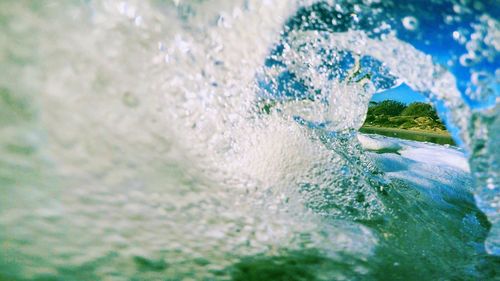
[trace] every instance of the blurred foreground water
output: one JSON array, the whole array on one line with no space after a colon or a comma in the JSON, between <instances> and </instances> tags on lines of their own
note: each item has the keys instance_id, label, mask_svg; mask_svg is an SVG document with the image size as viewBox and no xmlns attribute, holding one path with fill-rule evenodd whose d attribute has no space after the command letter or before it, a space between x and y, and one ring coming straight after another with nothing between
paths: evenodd
<instances>
[{"instance_id":1,"label":"blurred foreground water","mask_svg":"<svg viewBox=\"0 0 500 281\"><path fill-rule=\"evenodd\" d=\"M226 0L32 1L2 0L0 8L0 280L496 280L500 266L499 122L499 8L494 1L388 1ZM459 147L451 147L359 134L372 94L403 84L431 98Z\"/></svg>"}]
</instances>

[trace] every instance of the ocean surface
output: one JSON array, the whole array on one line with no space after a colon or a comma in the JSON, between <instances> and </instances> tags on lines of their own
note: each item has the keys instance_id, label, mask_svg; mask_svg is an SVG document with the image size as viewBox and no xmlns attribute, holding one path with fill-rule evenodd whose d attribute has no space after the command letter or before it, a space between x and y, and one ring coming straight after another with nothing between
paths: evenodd
<instances>
[{"instance_id":1,"label":"ocean surface","mask_svg":"<svg viewBox=\"0 0 500 281\"><path fill-rule=\"evenodd\" d=\"M500 200L499 183L500 111L498 85L500 13L495 1L289 0L70 0L1 0L0 5L0 280L423 280L500 280ZM441 145L360 133L372 95L403 84L427 97L437 109L456 145Z\"/></svg>"}]
</instances>

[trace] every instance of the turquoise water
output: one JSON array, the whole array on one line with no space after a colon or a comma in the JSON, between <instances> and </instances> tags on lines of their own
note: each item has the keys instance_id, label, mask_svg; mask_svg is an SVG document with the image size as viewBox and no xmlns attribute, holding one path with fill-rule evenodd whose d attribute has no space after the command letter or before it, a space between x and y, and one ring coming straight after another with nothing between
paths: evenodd
<instances>
[{"instance_id":1,"label":"turquoise water","mask_svg":"<svg viewBox=\"0 0 500 281\"><path fill-rule=\"evenodd\" d=\"M494 4L445 1L283 1L279 0L147 1L0 1L0 280L495 280L499 274L498 144L500 131L496 70L498 63L498 18ZM403 83L432 100L457 146L447 146L359 133L372 95Z\"/></svg>"}]
</instances>

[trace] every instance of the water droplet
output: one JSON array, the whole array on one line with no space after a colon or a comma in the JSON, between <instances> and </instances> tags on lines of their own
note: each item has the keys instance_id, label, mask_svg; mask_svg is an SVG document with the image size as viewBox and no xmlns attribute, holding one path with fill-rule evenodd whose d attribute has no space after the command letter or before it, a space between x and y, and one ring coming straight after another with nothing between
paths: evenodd
<instances>
[{"instance_id":1,"label":"water droplet","mask_svg":"<svg viewBox=\"0 0 500 281\"><path fill-rule=\"evenodd\" d=\"M123 104L129 107L137 107L139 104L139 100L133 94L129 92L125 92L122 98Z\"/></svg>"},{"instance_id":2,"label":"water droplet","mask_svg":"<svg viewBox=\"0 0 500 281\"><path fill-rule=\"evenodd\" d=\"M491 190L494 190L496 187L494 183L494 180L492 178L488 178L487 181L487 188Z\"/></svg>"},{"instance_id":3,"label":"water droplet","mask_svg":"<svg viewBox=\"0 0 500 281\"><path fill-rule=\"evenodd\" d=\"M486 84L489 79L489 75L485 72L473 72L471 76L471 80L474 85Z\"/></svg>"},{"instance_id":4,"label":"water droplet","mask_svg":"<svg viewBox=\"0 0 500 281\"><path fill-rule=\"evenodd\" d=\"M163 52L164 51L166 50L165 44L162 42L158 42L158 50Z\"/></svg>"},{"instance_id":5,"label":"water droplet","mask_svg":"<svg viewBox=\"0 0 500 281\"><path fill-rule=\"evenodd\" d=\"M408 30L412 31L417 29L419 24L417 19L416 18L411 16L406 16L408 17L403 18L402 22L404 27Z\"/></svg>"},{"instance_id":6,"label":"water droplet","mask_svg":"<svg viewBox=\"0 0 500 281\"><path fill-rule=\"evenodd\" d=\"M444 20L446 24L452 24L454 20L454 17L450 15L446 15L448 16L445 16Z\"/></svg>"},{"instance_id":7,"label":"water droplet","mask_svg":"<svg viewBox=\"0 0 500 281\"><path fill-rule=\"evenodd\" d=\"M136 26L140 26L142 23L143 22L143 18L141 16L137 16L136 18L135 16L134 23Z\"/></svg>"},{"instance_id":8,"label":"water droplet","mask_svg":"<svg viewBox=\"0 0 500 281\"><path fill-rule=\"evenodd\" d=\"M462 13L463 11L462 7L459 5L455 4L454 6L453 4L453 11L458 14Z\"/></svg>"},{"instance_id":9,"label":"water droplet","mask_svg":"<svg viewBox=\"0 0 500 281\"><path fill-rule=\"evenodd\" d=\"M472 65L474 61L474 59L469 55L471 54L465 54L461 56L459 60L461 65L465 66L467 67Z\"/></svg>"}]
</instances>

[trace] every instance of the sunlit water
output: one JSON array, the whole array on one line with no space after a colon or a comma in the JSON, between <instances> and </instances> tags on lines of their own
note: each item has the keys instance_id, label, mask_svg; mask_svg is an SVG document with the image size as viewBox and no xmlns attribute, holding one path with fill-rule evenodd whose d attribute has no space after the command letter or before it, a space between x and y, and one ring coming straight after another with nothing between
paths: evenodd
<instances>
[{"instance_id":1,"label":"sunlit water","mask_svg":"<svg viewBox=\"0 0 500 281\"><path fill-rule=\"evenodd\" d=\"M461 1L284 1L280 0L148 1L31 1L3 0L0 6L0 280L495 280L500 264L499 126L498 61L500 30L495 2ZM460 148L418 143L356 133L364 121L369 100L374 93L403 83L431 98Z\"/></svg>"}]
</instances>

